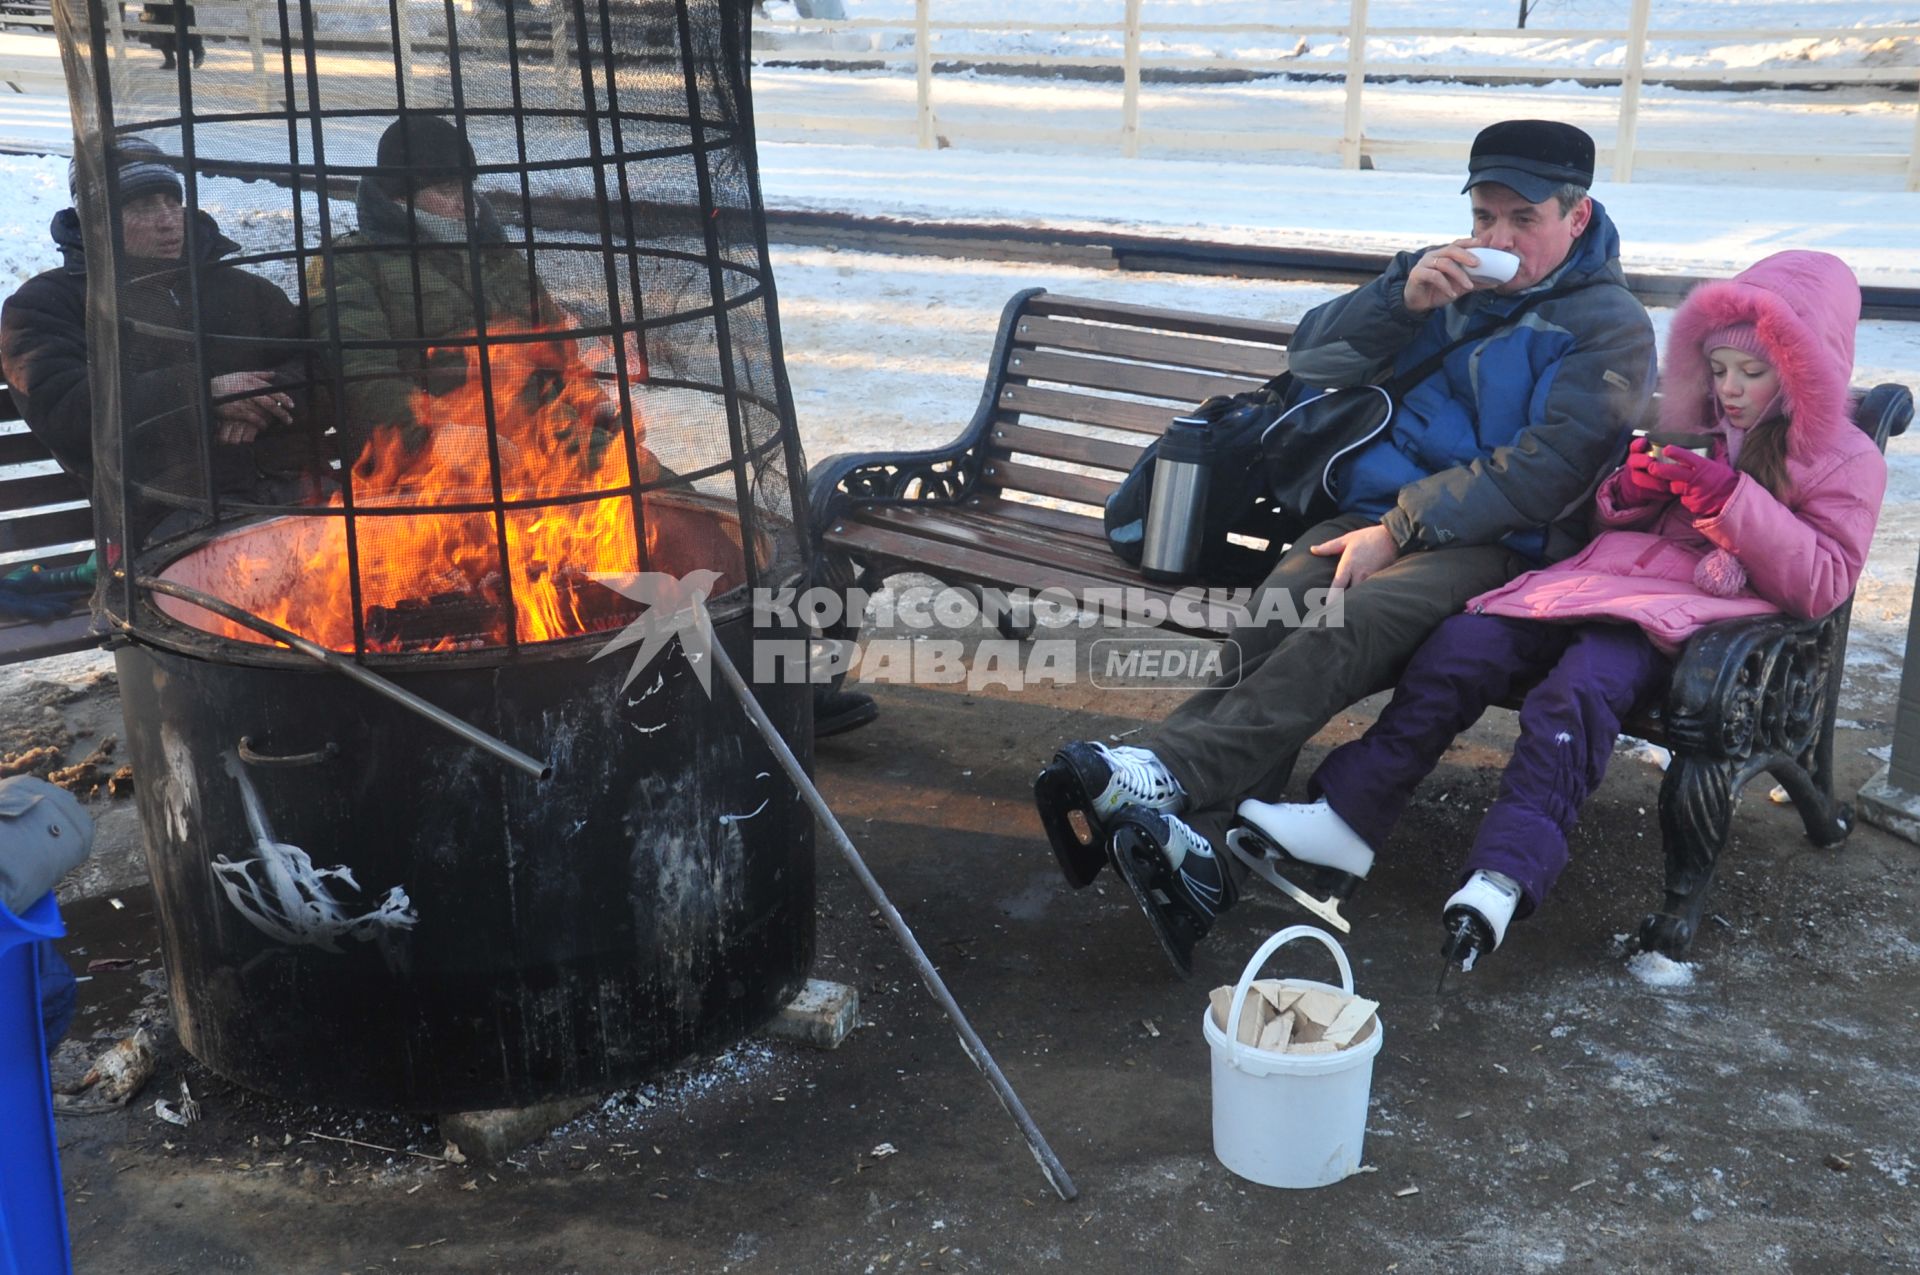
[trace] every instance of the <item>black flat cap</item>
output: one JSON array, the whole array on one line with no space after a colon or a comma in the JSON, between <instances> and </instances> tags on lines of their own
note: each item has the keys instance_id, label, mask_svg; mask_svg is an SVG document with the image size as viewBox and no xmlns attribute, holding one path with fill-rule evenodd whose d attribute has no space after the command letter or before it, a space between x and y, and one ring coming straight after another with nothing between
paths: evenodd
<instances>
[{"instance_id":1,"label":"black flat cap","mask_svg":"<svg viewBox=\"0 0 1920 1275\"><path fill-rule=\"evenodd\" d=\"M1483 183L1496 183L1511 188L1532 204L1546 200L1555 188L1568 183L1590 188L1594 178L1595 144L1587 132L1566 123L1544 120L1511 120L1493 124L1480 132L1473 143L1469 165L1469 177L1461 192Z\"/></svg>"}]
</instances>

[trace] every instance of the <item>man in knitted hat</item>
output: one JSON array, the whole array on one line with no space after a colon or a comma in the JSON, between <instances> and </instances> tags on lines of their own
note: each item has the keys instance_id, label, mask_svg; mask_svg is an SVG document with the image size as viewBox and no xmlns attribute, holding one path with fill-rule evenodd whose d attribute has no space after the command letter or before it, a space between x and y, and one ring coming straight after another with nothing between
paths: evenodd
<instances>
[{"instance_id":1,"label":"man in knitted hat","mask_svg":"<svg viewBox=\"0 0 1920 1275\"><path fill-rule=\"evenodd\" d=\"M291 502L318 469L314 441L299 424L301 387L308 379L293 341L304 335L297 306L266 279L219 261L239 249L205 212L197 212L193 246L199 264L197 325L184 257L189 244L182 183L173 161L149 140L129 135L112 143L122 247L121 314L130 319L121 353L133 372L126 389L128 450L146 470L130 476L161 498L145 521L150 526L166 516L169 493L176 507L204 505L209 493L246 501ZM93 428L86 318L88 255L77 208L56 213L50 229L65 263L24 283L0 308L0 368L22 417L62 466L91 486L93 469ZM212 419L201 424L202 369L196 347L203 348ZM199 473L199 437L211 434L211 475ZM79 203L77 169L70 169L76 198Z\"/></svg>"},{"instance_id":2,"label":"man in knitted hat","mask_svg":"<svg viewBox=\"0 0 1920 1275\"><path fill-rule=\"evenodd\" d=\"M1645 310L1626 288L1615 227L1590 194L1595 147L1584 131L1556 121L1515 120L1492 125L1474 139L1468 169L1471 234L1431 248L1399 254L1381 277L1306 314L1289 345L1289 369L1306 393L1376 383L1440 361L1403 392L1387 428L1336 460L1328 477L1340 513L1299 535L1253 598L1249 616L1223 648L1227 673L1127 748L1080 740L1063 746L1036 783L1036 797L1064 874L1072 885L1088 884L1107 861L1118 865L1174 965L1186 972L1194 944L1237 896L1243 871L1228 855L1227 833L1239 821L1249 866L1322 918L1345 930L1336 905L1371 868L1371 855L1275 814L1300 749L1342 708L1388 687L1428 633L1471 598L1533 567L1565 557L1586 540L1586 498L1621 453L1654 388L1654 337ZM1341 597L1341 622L1299 628L1263 616L1328 616L1307 597L1331 588ZM1091 840L1071 832L1073 810L1094 830Z\"/></svg>"}]
</instances>

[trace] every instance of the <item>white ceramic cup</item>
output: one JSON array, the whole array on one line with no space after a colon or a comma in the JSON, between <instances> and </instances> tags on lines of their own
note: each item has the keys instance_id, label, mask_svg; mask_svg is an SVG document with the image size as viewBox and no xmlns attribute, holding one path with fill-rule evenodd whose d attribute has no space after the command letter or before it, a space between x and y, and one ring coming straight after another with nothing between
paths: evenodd
<instances>
[{"instance_id":1,"label":"white ceramic cup","mask_svg":"<svg viewBox=\"0 0 1920 1275\"><path fill-rule=\"evenodd\" d=\"M1478 259L1478 266L1464 267L1468 277L1478 282L1499 285L1509 282L1518 272L1521 262L1518 256L1507 251L1483 247L1468 248Z\"/></svg>"}]
</instances>

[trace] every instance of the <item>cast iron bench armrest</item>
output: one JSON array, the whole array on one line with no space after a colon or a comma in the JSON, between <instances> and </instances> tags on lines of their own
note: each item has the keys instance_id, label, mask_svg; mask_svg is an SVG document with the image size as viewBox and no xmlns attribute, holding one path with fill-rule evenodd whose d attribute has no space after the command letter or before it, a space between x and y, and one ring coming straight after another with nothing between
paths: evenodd
<instances>
[{"instance_id":1,"label":"cast iron bench armrest","mask_svg":"<svg viewBox=\"0 0 1920 1275\"><path fill-rule=\"evenodd\" d=\"M848 453L831 456L815 465L809 480L814 526L823 527L850 505L868 505L922 501L954 504L968 496L978 478L981 460L976 441L964 438L943 448L917 452Z\"/></svg>"},{"instance_id":2,"label":"cast iron bench armrest","mask_svg":"<svg viewBox=\"0 0 1920 1275\"><path fill-rule=\"evenodd\" d=\"M1661 721L1671 746L1712 759L1738 763L1757 758L1803 757L1817 740L1830 716L1832 659L1844 646L1849 605L1825 616L1807 621L1779 615L1724 621L1704 627L1687 644L1676 662Z\"/></svg>"},{"instance_id":3,"label":"cast iron bench armrest","mask_svg":"<svg viewBox=\"0 0 1920 1275\"><path fill-rule=\"evenodd\" d=\"M865 505L917 501L956 504L970 495L980 476L985 444L991 431L1017 323L1029 300L1047 290L1035 288L1018 291L1005 306L989 362L989 371L975 415L959 437L944 446L924 451L853 453L831 456L814 465L809 479L810 504L817 536L849 504Z\"/></svg>"}]
</instances>

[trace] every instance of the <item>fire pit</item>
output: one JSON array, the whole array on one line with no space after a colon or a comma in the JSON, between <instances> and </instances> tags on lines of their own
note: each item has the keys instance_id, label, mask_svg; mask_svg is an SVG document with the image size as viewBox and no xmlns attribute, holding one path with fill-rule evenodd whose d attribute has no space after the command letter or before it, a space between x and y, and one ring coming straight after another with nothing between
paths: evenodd
<instances>
[{"instance_id":1,"label":"fire pit","mask_svg":"<svg viewBox=\"0 0 1920 1275\"><path fill-rule=\"evenodd\" d=\"M116 654L175 1011L187 1048L241 1083L301 1100L435 1112L514 1104L623 1085L754 1029L803 983L812 954L813 822L738 704L670 639L596 661L661 598L700 594L722 649L748 667L752 592L805 580L801 457L781 361L751 140L746 5L715 0L569 0L534 32L448 7L370 6L352 21L285 0L261 76L188 67L160 80L119 76L100 0L55 0L75 111L93 326L98 536L109 566L95 605L126 640ZM118 175L133 136L154 143L182 177L184 259L152 260L131 251ZM759 698L791 748L809 755L807 687L765 686ZM264 428L235 430L249 402L275 405ZM550 778L501 764L527 753ZM236 316L230 297L264 298Z\"/></svg>"}]
</instances>

